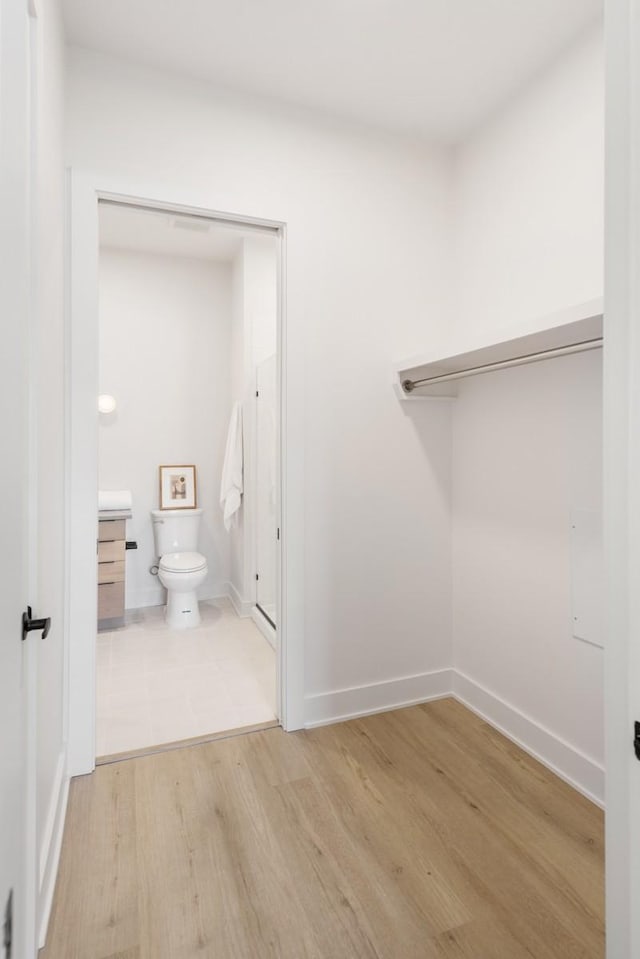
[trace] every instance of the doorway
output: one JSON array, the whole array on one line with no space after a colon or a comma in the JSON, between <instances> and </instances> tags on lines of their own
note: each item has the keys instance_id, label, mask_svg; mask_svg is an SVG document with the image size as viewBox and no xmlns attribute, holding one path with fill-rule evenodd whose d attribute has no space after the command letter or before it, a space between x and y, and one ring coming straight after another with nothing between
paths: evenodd
<instances>
[{"instance_id":1,"label":"doorway","mask_svg":"<svg viewBox=\"0 0 640 959\"><path fill-rule=\"evenodd\" d=\"M96 676L98 763L117 756L276 722L277 554L276 422L278 418L277 371L277 236L235 224L99 201L99 221L98 612ZM254 382L260 379L262 396L254 398ZM267 614L257 605L259 589Z\"/></svg>"},{"instance_id":2,"label":"doorway","mask_svg":"<svg viewBox=\"0 0 640 959\"><path fill-rule=\"evenodd\" d=\"M243 548L235 559L254 588L239 597L232 583L227 596L204 597L203 613L223 619L221 610L208 610L206 603L227 601L228 616L239 615L245 627L263 622L273 649L276 685L272 722L278 721L286 728L300 728L302 711L301 651L287 642L288 610L294 605L294 619L299 619L300 591L292 604L291 573L287 577L285 521L287 502L283 474L286 470L286 415L284 387L286 380L284 286L284 223L232 216L182 203L142 200L132 192L119 192L98 187L92 177L72 176L72 264L70 338L71 383L69 401L71 443L69 496L75 507L70 532L69 580L70 584L70 765L73 776L94 767L96 748L94 684L86 679L96 675L96 651L79 640L79 628L96 630L97 608L94 571L92 597L87 564L91 549L95 564L96 492L98 488L98 422L95 412L96 397L100 393L98 354L99 337L98 254L80 237L99 237L99 204L113 205L161 217L182 217L201 228L203 221L238 238L250 235L260 242L269 239L275 249L275 348L270 359L274 402L270 415L275 447L261 489L267 493L261 512L267 507L275 539L270 571L263 574L263 584L271 583L270 623L257 608L256 554L261 542L254 523L237 522ZM256 484L257 443L254 438L247 448L251 462L244 473L249 486ZM247 402L248 419L257 421L258 410ZM255 492L246 508L259 514ZM302 541L299 532L293 544L296 553ZM186 230L184 234L196 235L200 230ZM87 323L87 310L93 322Z\"/></svg>"}]
</instances>

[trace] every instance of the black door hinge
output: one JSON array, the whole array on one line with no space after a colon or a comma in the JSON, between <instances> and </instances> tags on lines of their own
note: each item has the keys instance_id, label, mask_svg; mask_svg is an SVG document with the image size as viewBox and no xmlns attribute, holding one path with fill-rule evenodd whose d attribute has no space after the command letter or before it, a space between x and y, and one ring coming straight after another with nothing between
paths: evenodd
<instances>
[{"instance_id":1,"label":"black door hinge","mask_svg":"<svg viewBox=\"0 0 640 959\"><path fill-rule=\"evenodd\" d=\"M634 747L636 758L640 761L640 722L636 721L634 725Z\"/></svg>"},{"instance_id":2,"label":"black door hinge","mask_svg":"<svg viewBox=\"0 0 640 959\"><path fill-rule=\"evenodd\" d=\"M257 572L255 575L255 580L258 581L259 579L259 575Z\"/></svg>"}]
</instances>

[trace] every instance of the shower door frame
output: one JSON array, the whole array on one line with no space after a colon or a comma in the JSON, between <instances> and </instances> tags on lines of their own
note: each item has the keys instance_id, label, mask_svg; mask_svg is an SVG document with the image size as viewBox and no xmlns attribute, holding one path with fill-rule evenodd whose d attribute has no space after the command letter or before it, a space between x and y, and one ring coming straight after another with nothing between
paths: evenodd
<instances>
[{"instance_id":1,"label":"shower door frame","mask_svg":"<svg viewBox=\"0 0 640 959\"><path fill-rule=\"evenodd\" d=\"M259 472L260 464L259 447L260 431L258 427L259 421L260 388L259 370L266 360L256 366L253 372L252 392L255 393L253 404L253 413L252 417L253 429L252 469L251 484L255 502L255 523L249 547L252 556L254 572L252 582L253 598L252 619L267 638L270 643L274 644L277 631L278 612L277 605L277 567L274 572L275 576L276 608L274 612L275 622L260 603L259 575L262 571L260 559L259 491ZM278 368L278 354L276 350L276 403L278 399ZM276 515L276 540L279 534Z\"/></svg>"},{"instance_id":2,"label":"shower door frame","mask_svg":"<svg viewBox=\"0 0 640 959\"><path fill-rule=\"evenodd\" d=\"M98 330L99 202L106 201L173 214L186 214L275 236L278 245L277 362L277 517L280 539L273 545L277 552L276 577L277 632L276 663L278 718L285 731L304 727L303 645L304 633L304 505L303 474L302 367L303 357L301 337L292 335L286 312L286 221L225 212L207 205L201 198L162 184L141 183L74 170L68 170L68 217L69 259L66 361L67 369L67 450L66 455L67 553L65 557L66 610L68 627L66 704L69 720L69 775L90 773L95 767L97 598L96 594L95 547L97 521L98 381Z\"/></svg>"}]
</instances>

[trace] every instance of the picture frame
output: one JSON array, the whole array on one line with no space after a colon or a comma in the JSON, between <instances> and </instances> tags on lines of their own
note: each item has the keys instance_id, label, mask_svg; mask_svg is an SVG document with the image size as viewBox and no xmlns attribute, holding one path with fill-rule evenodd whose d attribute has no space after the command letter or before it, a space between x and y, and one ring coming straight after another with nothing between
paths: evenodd
<instances>
[{"instance_id":1,"label":"picture frame","mask_svg":"<svg viewBox=\"0 0 640 959\"><path fill-rule=\"evenodd\" d=\"M159 506L160 510L177 509L195 509L197 505L196 470L195 465L159 465Z\"/></svg>"}]
</instances>

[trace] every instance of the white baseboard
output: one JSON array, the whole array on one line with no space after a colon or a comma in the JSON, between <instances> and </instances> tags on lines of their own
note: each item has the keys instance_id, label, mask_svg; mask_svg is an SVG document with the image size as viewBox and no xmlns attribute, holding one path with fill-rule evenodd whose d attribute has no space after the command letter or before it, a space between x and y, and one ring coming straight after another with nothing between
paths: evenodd
<instances>
[{"instance_id":1,"label":"white baseboard","mask_svg":"<svg viewBox=\"0 0 640 959\"><path fill-rule=\"evenodd\" d=\"M125 606L126 610L130 610L165 605L166 601L166 592L159 582L160 581L156 579L157 585L136 589L126 589L125 602Z\"/></svg>"},{"instance_id":2,"label":"white baseboard","mask_svg":"<svg viewBox=\"0 0 640 959\"><path fill-rule=\"evenodd\" d=\"M451 696L478 715L565 781L600 807L604 807L604 790L605 772L603 766L574 747L511 704L505 701L458 670L444 669L362 686L343 689L305 697L305 728L311 728Z\"/></svg>"},{"instance_id":3,"label":"white baseboard","mask_svg":"<svg viewBox=\"0 0 640 959\"><path fill-rule=\"evenodd\" d=\"M66 815L69 787L69 777L66 771L66 757L64 751L58 757L47 815L44 826L39 861L38 923L39 949L45 945L59 863Z\"/></svg>"},{"instance_id":4,"label":"white baseboard","mask_svg":"<svg viewBox=\"0 0 640 959\"><path fill-rule=\"evenodd\" d=\"M275 651L276 646L276 630L261 612L254 605L251 610L251 618L258 629L266 639Z\"/></svg>"},{"instance_id":5,"label":"white baseboard","mask_svg":"<svg viewBox=\"0 0 640 959\"><path fill-rule=\"evenodd\" d=\"M478 715L577 790L599 806L604 807L605 770L601 765L572 746L512 705L503 700L458 670L453 670L453 694L455 698Z\"/></svg>"},{"instance_id":6,"label":"white baseboard","mask_svg":"<svg viewBox=\"0 0 640 959\"><path fill-rule=\"evenodd\" d=\"M225 581L213 583L209 587L207 584L197 591L198 599L203 601L225 599L229 597L229 584Z\"/></svg>"},{"instance_id":7,"label":"white baseboard","mask_svg":"<svg viewBox=\"0 0 640 959\"><path fill-rule=\"evenodd\" d=\"M244 601L239 592L233 583L229 582L226 584L226 593L232 604L237 615L241 618L247 618L252 615L253 603Z\"/></svg>"},{"instance_id":8,"label":"white baseboard","mask_svg":"<svg viewBox=\"0 0 640 959\"><path fill-rule=\"evenodd\" d=\"M159 606L164 606L166 602L166 590L160 586L131 591L126 598L126 611ZM229 584L225 582L219 582L201 587L197 591L198 600L203 601L227 598L229 594Z\"/></svg>"},{"instance_id":9,"label":"white baseboard","mask_svg":"<svg viewBox=\"0 0 640 959\"><path fill-rule=\"evenodd\" d=\"M421 703L451 695L452 684L451 669L444 669L436 671L409 676L362 686L348 688L305 697L305 728L311 728L347 720L358 717Z\"/></svg>"}]
</instances>

